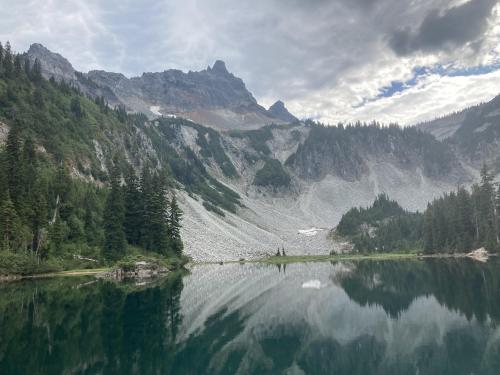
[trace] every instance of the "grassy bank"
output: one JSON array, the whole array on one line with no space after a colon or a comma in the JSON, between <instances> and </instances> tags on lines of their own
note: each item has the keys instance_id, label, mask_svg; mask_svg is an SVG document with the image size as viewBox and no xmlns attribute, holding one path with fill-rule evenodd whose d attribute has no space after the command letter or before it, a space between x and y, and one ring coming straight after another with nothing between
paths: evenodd
<instances>
[{"instance_id":1,"label":"grassy bank","mask_svg":"<svg viewBox=\"0 0 500 375\"><path fill-rule=\"evenodd\" d=\"M370 260L391 260L414 259L437 258L463 258L467 256L466 253L446 253L424 254L416 252L405 252L403 253L377 253L361 254L357 253L345 254L321 255L310 255L288 256L274 256L248 261L251 262L273 264L284 264L306 262L340 261L345 260L351 261ZM498 254L490 253L489 256L495 256Z\"/></svg>"},{"instance_id":2,"label":"grassy bank","mask_svg":"<svg viewBox=\"0 0 500 375\"><path fill-rule=\"evenodd\" d=\"M119 268L126 270L133 269L137 262L143 262L155 264L159 267L173 270L182 268L190 259L186 257L168 257L152 252L133 247L129 247L125 256L121 259L115 262L110 262L100 257L91 258L77 257L70 255L63 257L52 257L46 260L39 261L36 256L26 252L21 252L17 253L8 251L0 252L0 280L11 280L25 278L63 276L74 276L93 275Z\"/></svg>"},{"instance_id":3,"label":"grassy bank","mask_svg":"<svg viewBox=\"0 0 500 375\"><path fill-rule=\"evenodd\" d=\"M266 263L271 264L284 264L306 262L319 262L328 261L351 260L394 260L412 258L416 258L422 256L415 252L410 252L406 253L383 253L361 254L352 253L352 254L312 255L284 256L274 256L258 259L252 262Z\"/></svg>"}]
</instances>

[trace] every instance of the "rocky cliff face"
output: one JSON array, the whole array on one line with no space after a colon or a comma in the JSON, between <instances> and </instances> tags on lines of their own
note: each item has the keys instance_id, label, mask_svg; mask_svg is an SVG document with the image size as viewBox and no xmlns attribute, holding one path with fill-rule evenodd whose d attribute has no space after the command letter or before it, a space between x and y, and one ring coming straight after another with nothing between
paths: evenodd
<instances>
[{"instance_id":1,"label":"rocky cliff face","mask_svg":"<svg viewBox=\"0 0 500 375\"><path fill-rule=\"evenodd\" d=\"M77 72L65 58L58 54L50 51L40 44L33 44L26 54L33 62L36 58L41 62L43 75L47 78L54 77L58 82L63 80L80 88L84 93L94 96L104 96L111 106L124 105L128 111L145 113L150 119L160 116L179 116L191 119L196 122L223 129L254 128L267 124L292 122L297 119L287 111L282 102L277 102L269 111L261 106L247 89L243 81L228 71L223 61L217 60L213 66L201 71L185 73L179 70L167 70L163 72L145 73L138 77L127 78L123 74L103 71Z\"/></svg>"},{"instance_id":2,"label":"rocky cliff face","mask_svg":"<svg viewBox=\"0 0 500 375\"><path fill-rule=\"evenodd\" d=\"M197 122L226 129L265 124L283 120L275 118L259 105L251 93L247 90L243 81L227 71L225 64L219 60L212 66L202 71L185 73L179 70L169 70L157 73L145 73L141 76L129 79L124 76L113 73L91 71L87 76L101 86L108 86L125 105L131 110L145 113L152 117L160 115L174 115L192 119Z\"/></svg>"},{"instance_id":3,"label":"rocky cliff face","mask_svg":"<svg viewBox=\"0 0 500 375\"><path fill-rule=\"evenodd\" d=\"M26 54L32 63L37 59L40 61L42 70L42 75L47 78L53 77L57 81L65 80L66 82L77 81L76 72L75 70L69 61L58 53L53 53L41 44L36 43L31 45Z\"/></svg>"}]
</instances>

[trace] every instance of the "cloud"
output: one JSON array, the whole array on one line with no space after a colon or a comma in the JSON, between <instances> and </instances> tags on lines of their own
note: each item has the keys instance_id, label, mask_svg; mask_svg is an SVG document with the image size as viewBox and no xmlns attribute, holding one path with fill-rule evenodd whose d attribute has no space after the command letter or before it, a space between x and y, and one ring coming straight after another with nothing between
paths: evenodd
<instances>
[{"instance_id":1,"label":"cloud","mask_svg":"<svg viewBox=\"0 0 500 375\"><path fill-rule=\"evenodd\" d=\"M433 9L428 13L418 28L414 32L409 25L395 31L389 38L389 43L392 49L399 55L407 55L417 51L430 52L459 47L469 43L475 43L474 47L477 48L481 42L488 25L487 20L492 14L492 10L496 3L496 0L471 0L463 4L445 10Z\"/></svg>"},{"instance_id":2,"label":"cloud","mask_svg":"<svg viewBox=\"0 0 500 375\"><path fill-rule=\"evenodd\" d=\"M393 82L409 82L417 67L452 66L474 72L474 67L486 65L493 66L500 61L500 20L494 0L421 0L412 2L397 0L255 0L251 2L228 0L108 0L54 0L42 2L31 0L16 1L0 0L0 41L10 40L18 51L26 50L32 42L38 42L63 55L79 70L101 69L123 73L129 76L138 75L145 71L162 71L166 69L199 70L213 64L216 59L224 60L229 70L244 80L247 86L261 103L267 106L281 98L298 117L313 116L326 122L357 118L393 119L406 123L416 116L411 108L418 107L427 116L440 111L401 101L417 87L389 90L385 96L380 94L384 87L392 87ZM474 99L471 93L465 101L460 98L464 95L448 87L446 107L451 108L454 99L455 110ZM488 84L481 97L494 95L498 89ZM465 78L476 83L475 74Z\"/></svg>"}]
</instances>

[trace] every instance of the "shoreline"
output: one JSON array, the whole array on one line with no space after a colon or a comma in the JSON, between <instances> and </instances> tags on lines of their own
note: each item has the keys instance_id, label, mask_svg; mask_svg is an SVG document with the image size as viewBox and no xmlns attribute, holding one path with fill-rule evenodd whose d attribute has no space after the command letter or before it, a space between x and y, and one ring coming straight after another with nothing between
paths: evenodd
<instances>
[{"instance_id":1,"label":"shoreline","mask_svg":"<svg viewBox=\"0 0 500 375\"><path fill-rule=\"evenodd\" d=\"M334 261L351 261L374 260L393 260L416 259L433 259L458 258L456 259L468 258L473 259L466 253L444 254L425 254L413 252L407 253L385 253L363 254L339 254L299 255L272 256L254 259L245 259L221 261L191 262L186 265L186 268L197 266L220 264L253 263L272 264L274 265L283 264ZM5 282L44 278L61 277L96 276L109 272L113 269L109 267L107 268L83 269L77 269L55 272L26 275L10 274L4 275L0 275L0 283ZM495 257L499 255L489 253L489 257Z\"/></svg>"}]
</instances>

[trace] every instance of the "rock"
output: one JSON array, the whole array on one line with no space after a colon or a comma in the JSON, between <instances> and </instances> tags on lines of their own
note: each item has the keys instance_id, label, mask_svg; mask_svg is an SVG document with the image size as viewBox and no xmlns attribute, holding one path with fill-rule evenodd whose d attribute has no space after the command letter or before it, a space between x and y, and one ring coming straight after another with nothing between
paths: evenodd
<instances>
[{"instance_id":1,"label":"rock","mask_svg":"<svg viewBox=\"0 0 500 375\"><path fill-rule=\"evenodd\" d=\"M483 247L480 248L475 250L465 255L468 257L475 260L482 262L486 262L489 258L489 254L485 248Z\"/></svg>"},{"instance_id":2,"label":"rock","mask_svg":"<svg viewBox=\"0 0 500 375\"><path fill-rule=\"evenodd\" d=\"M157 264L152 262L139 261L134 263L133 267L123 267L114 269L99 276L99 277L107 279L112 279L121 281L127 279L133 279L137 280L152 279L158 277L163 276L169 273L168 269Z\"/></svg>"},{"instance_id":3,"label":"rock","mask_svg":"<svg viewBox=\"0 0 500 375\"><path fill-rule=\"evenodd\" d=\"M269 106L268 112L271 116L280 120L290 123L298 121L298 119L289 112L285 106L285 104L280 100L276 101L270 108Z\"/></svg>"},{"instance_id":4,"label":"rock","mask_svg":"<svg viewBox=\"0 0 500 375\"><path fill-rule=\"evenodd\" d=\"M69 61L58 53L52 52L42 45L38 43L33 43L30 47L26 54L32 64L37 58L41 64L42 74L43 76L48 79L52 77L58 82L63 80L67 82L76 81L77 77L76 78L75 70Z\"/></svg>"}]
</instances>

